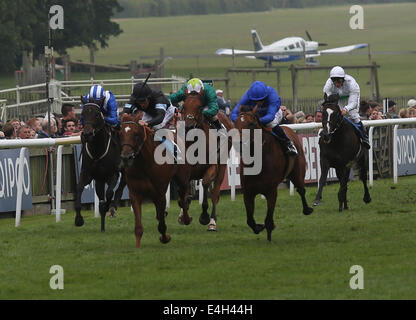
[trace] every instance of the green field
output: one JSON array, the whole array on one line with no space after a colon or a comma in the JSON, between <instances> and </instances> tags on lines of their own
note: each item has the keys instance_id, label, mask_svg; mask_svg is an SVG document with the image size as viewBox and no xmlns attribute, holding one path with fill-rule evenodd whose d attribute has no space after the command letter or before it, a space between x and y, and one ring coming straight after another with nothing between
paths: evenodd
<instances>
[{"instance_id":1,"label":"green field","mask_svg":"<svg viewBox=\"0 0 416 320\"><path fill-rule=\"evenodd\" d=\"M55 217L48 215L22 218L21 227L15 228L13 219L0 219L0 299L241 299L416 299L416 240L414 231L416 227L416 177L402 177L397 185L393 185L392 180L376 180L371 192L373 201L367 206L362 201L362 185L358 181L349 184L350 209L342 213L337 212L337 184L330 185L324 191L324 203L309 216L302 216L300 197L290 197L288 189L279 190L277 210L275 214L276 225L271 242L267 241L265 232L255 236L246 224L245 211L241 195L232 203L227 195L222 196L218 210L218 233L211 233L198 223L199 207L197 200L191 204L191 214L195 220L188 227L177 224L178 205L172 202L167 219L168 231L172 237L171 243L160 244L153 205L144 205L144 233L141 249L136 249L133 231L133 215L128 208L123 208L115 219L108 218L106 233L100 233L99 219L93 218L92 212L84 212L85 225L79 229L74 226L74 211L63 215L63 221L55 224ZM49 272L51 265L61 265L64 270L64 290L52 290L48 287L51 276ZM364 268L364 290L352 290L349 286L351 276L349 270L355 264ZM257 197L255 217L260 224L265 219L265 201ZM307 198L310 203L316 191L315 187L307 188Z\"/></svg>"},{"instance_id":2,"label":"green field","mask_svg":"<svg viewBox=\"0 0 416 320\"><path fill-rule=\"evenodd\" d=\"M289 36L298 36L305 37L305 30L309 31L315 40L328 43L330 48L355 43L369 43L372 51L386 51L415 50L416 24L414 17L411 13L416 11L416 3L369 5L364 6L364 30L353 30L349 28L349 6L341 7L294 9L275 10L267 12L157 18L123 19L117 20L124 32L117 38L112 38L107 49L101 50L97 53L96 62L105 64L128 63L134 59L138 60L139 56L159 55L159 47L164 47L165 55L198 54L212 54L219 48L234 48L252 50L252 43L250 29L255 28L258 32L264 45L269 44L279 39ZM416 85L412 72L416 67L416 55L374 55L372 59L382 66L379 71L380 91L383 96L416 96ZM224 76L226 68L231 67L231 58L221 57L195 59L177 59L167 60L165 64L166 75L175 74L187 77L190 73L207 78ZM298 94L302 97L312 97L321 96L323 85L328 76L327 71L307 72L299 80L301 87ZM321 65L348 65L369 63L367 55L328 55L318 58ZM362 96L370 96L369 71L347 71L359 80L362 90ZM236 77L236 84L231 93L233 99L238 98L251 82L251 74ZM284 97L291 97L291 83L289 71L283 71L282 76L282 86L280 94ZM238 58L235 64L240 67L263 67L263 61ZM90 58L87 49L77 48L69 51L72 58L86 61ZM275 85L275 75L258 77ZM274 64L288 67L290 63Z\"/></svg>"},{"instance_id":3,"label":"green field","mask_svg":"<svg viewBox=\"0 0 416 320\"><path fill-rule=\"evenodd\" d=\"M278 9L266 12L215 15L181 16L157 18L116 19L124 32L119 37L110 39L108 48L98 50L95 61L100 64L128 64L132 60L139 60L140 56L158 55L161 47L165 49L165 55L203 54L213 54L219 48L234 48L252 50L252 43L250 29L255 28L258 32L264 45L288 36L297 36L306 37L305 30L309 31L315 40L329 44L329 48L356 43L369 43L372 51L385 51L416 50L416 22L412 13L416 11L416 3L402 3L398 4L364 5L364 30L353 30L349 28L349 21L352 16L349 12L349 6L296 9ZM372 59L382 66L379 70L380 91L382 96L416 96L416 85L413 72L416 68L416 55L374 55ZM226 69L232 66L232 58L212 56L211 58L174 59L165 61L165 73L168 77L172 74L187 77L191 74L205 78L224 77ZM299 97L321 97L323 85L328 76L326 70L312 73L306 72L300 75L299 82L300 86ZM367 55L326 55L318 58L321 65L348 65L369 63ZM231 81L231 97L234 101L239 99L252 81L251 74L242 74ZM370 96L369 71L359 71L351 69L346 71L358 79L363 97ZM292 98L290 73L285 69L282 73L282 85L279 94L285 98ZM73 60L89 61L89 51L85 48L75 48L68 51ZM241 58L236 58L236 67L263 67L263 61ZM273 74L257 77L275 86L277 77ZM10 76L7 82L3 75L0 79L0 88L12 86L14 81ZM126 74L97 74L96 78L125 77ZM74 79L89 78L89 74L73 75ZM287 67L291 63L279 63L273 65ZM223 87L223 83L217 82L215 87ZM154 58L143 62L154 63ZM299 64L304 63L298 59Z\"/></svg>"}]
</instances>

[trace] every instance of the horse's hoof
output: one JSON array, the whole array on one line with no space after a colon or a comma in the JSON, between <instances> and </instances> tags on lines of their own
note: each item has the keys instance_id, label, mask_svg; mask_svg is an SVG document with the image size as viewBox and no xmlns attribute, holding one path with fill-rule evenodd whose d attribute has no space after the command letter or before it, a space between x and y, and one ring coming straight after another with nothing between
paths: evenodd
<instances>
[{"instance_id":1,"label":"horse's hoof","mask_svg":"<svg viewBox=\"0 0 416 320\"><path fill-rule=\"evenodd\" d=\"M180 213L178 217L178 223L182 225L186 224L184 223L184 219L183 215L184 217L183 213Z\"/></svg>"},{"instance_id":2,"label":"horse's hoof","mask_svg":"<svg viewBox=\"0 0 416 320\"><path fill-rule=\"evenodd\" d=\"M216 223L214 219L211 219L208 227L207 231L212 231L216 232L217 231L216 227Z\"/></svg>"},{"instance_id":3,"label":"horse's hoof","mask_svg":"<svg viewBox=\"0 0 416 320\"><path fill-rule=\"evenodd\" d=\"M305 215L308 215L312 213L313 212L313 208L309 207L307 207L303 210L303 214Z\"/></svg>"},{"instance_id":4,"label":"horse's hoof","mask_svg":"<svg viewBox=\"0 0 416 320\"><path fill-rule=\"evenodd\" d=\"M316 200L313 202L313 206L317 206L320 205L320 201L319 200Z\"/></svg>"},{"instance_id":5,"label":"horse's hoof","mask_svg":"<svg viewBox=\"0 0 416 320\"><path fill-rule=\"evenodd\" d=\"M265 225L263 224L256 224L254 230L253 230L255 234L258 234L265 229Z\"/></svg>"},{"instance_id":6,"label":"horse's hoof","mask_svg":"<svg viewBox=\"0 0 416 320\"><path fill-rule=\"evenodd\" d=\"M168 215L168 212L166 210L164 213L165 217L169 216Z\"/></svg>"},{"instance_id":7,"label":"horse's hoof","mask_svg":"<svg viewBox=\"0 0 416 320\"><path fill-rule=\"evenodd\" d=\"M79 217L78 219L76 216L75 221L75 226L80 227L84 225L84 221L83 217Z\"/></svg>"},{"instance_id":8,"label":"horse's hoof","mask_svg":"<svg viewBox=\"0 0 416 320\"><path fill-rule=\"evenodd\" d=\"M366 195L363 199L363 201L367 204L371 202L371 197L370 196L366 197Z\"/></svg>"},{"instance_id":9,"label":"horse's hoof","mask_svg":"<svg viewBox=\"0 0 416 320\"><path fill-rule=\"evenodd\" d=\"M201 225L205 225L209 224L210 220L210 218L208 214L204 214L202 213L199 218L199 221Z\"/></svg>"},{"instance_id":10,"label":"horse's hoof","mask_svg":"<svg viewBox=\"0 0 416 320\"><path fill-rule=\"evenodd\" d=\"M164 244L168 243L169 241L170 243L171 238L169 234L167 234L163 236L160 236L160 242Z\"/></svg>"}]
</instances>

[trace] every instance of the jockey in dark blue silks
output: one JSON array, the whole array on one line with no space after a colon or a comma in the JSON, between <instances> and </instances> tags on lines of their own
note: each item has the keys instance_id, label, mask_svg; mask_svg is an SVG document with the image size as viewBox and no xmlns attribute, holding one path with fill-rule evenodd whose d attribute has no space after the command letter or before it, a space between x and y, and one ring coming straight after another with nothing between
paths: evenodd
<instances>
[{"instance_id":1,"label":"jockey in dark blue silks","mask_svg":"<svg viewBox=\"0 0 416 320\"><path fill-rule=\"evenodd\" d=\"M289 155L298 155L297 150L292 141L288 137L284 131L279 125L283 117L280 109L281 99L275 89L260 81L255 81L234 108L230 118L234 123L238 116L240 106L250 106L253 108L257 105L258 109L256 114L258 115L260 123L266 127L272 128L272 132L283 148L285 153Z\"/></svg>"},{"instance_id":2,"label":"jockey in dark blue silks","mask_svg":"<svg viewBox=\"0 0 416 320\"><path fill-rule=\"evenodd\" d=\"M118 118L118 105L116 100L112 92L105 90L102 86L98 85L93 85L90 89L89 93L84 96L85 101L94 100L96 104L104 97L104 102L102 107L100 108L102 113L104 117L105 122L110 125L114 129L120 129L120 122ZM80 120L82 124L82 116ZM82 109L84 106L82 104Z\"/></svg>"}]
</instances>

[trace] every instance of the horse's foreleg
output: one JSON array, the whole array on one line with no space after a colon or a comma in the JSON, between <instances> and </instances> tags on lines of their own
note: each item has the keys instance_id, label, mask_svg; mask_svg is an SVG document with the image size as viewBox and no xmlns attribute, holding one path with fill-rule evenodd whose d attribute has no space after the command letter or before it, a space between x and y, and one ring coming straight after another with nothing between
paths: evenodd
<instances>
[{"instance_id":1,"label":"horse's foreleg","mask_svg":"<svg viewBox=\"0 0 416 320\"><path fill-rule=\"evenodd\" d=\"M189 200L189 194L190 190L189 186L189 182L185 181L174 180L177 182L178 188L178 204L181 209L181 212L178 218L178 222L181 224L189 225L192 221L192 217L190 217L188 212L189 208L190 201Z\"/></svg>"},{"instance_id":2,"label":"horse's foreleg","mask_svg":"<svg viewBox=\"0 0 416 320\"><path fill-rule=\"evenodd\" d=\"M133 209L133 211L135 218L135 227L134 232L136 239L136 248L140 248L142 235L144 230L142 223L142 210L141 206L142 204L142 200L141 196L130 191L129 195Z\"/></svg>"},{"instance_id":3,"label":"horse's foreleg","mask_svg":"<svg viewBox=\"0 0 416 320\"><path fill-rule=\"evenodd\" d=\"M118 179L118 175L116 173L107 183L108 186L105 195L105 204L103 209L106 214L109 211L111 203L113 203L114 189L117 183Z\"/></svg>"},{"instance_id":4,"label":"horse's foreleg","mask_svg":"<svg viewBox=\"0 0 416 320\"><path fill-rule=\"evenodd\" d=\"M257 224L256 223L254 218L255 198L255 194L248 193L244 192L244 203L246 208L247 222L248 225L253 231L256 234L260 233L265 227L265 225Z\"/></svg>"},{"instance_id":5,"label":"horse's foreleg","mask_svg":"<svg viewBox=\"0 0 416 320\"><path fill-rule=\"evenodd\" d=\"M99 200L99 210L101 218L101 231L104 232L105 230L105 224L106 206L106 202L104 198L104 194L105 182L100 180L95 180L95 191Z\"/></svg>"},{"instance_id":6,"label":"horse's foreleg","mask_svg":"<svg viewBox=\"0 0 416 320\"><path fill-rule=\"evenodd\" d=\"M329 164L321 158L320 162L321 170L321 175L319 180L319 184L318 191L317 193L314 201L313 204L315 206L319 205L322 198L322 194L323 188L326 183L329 169L330 169Z\"/></svg>"},{"instance_id":7,"label":"horse's foreleg","mask_svg":"<svg viewBox=\"0 0 416 320\"><path fill-rule=\"evenodd\" d=\"M171 239L170 235L166 233L167 229L166 223L165 221L165 217L166 201L165 194L163 194L160 198L154 201L154 202L156 209L156 214L158 222L158 231L161 233L160 240L163 244L168 243Z\"/></svg>"},{"instance_id":8,"label":"horse's foreleg","mask_svg":"<svg viewBox=\"0 0 416 320\"><path fill-rule=\"evenodd\" d=\"M347 169L346 167L342 167L340 168L336 168L336 173L340 184L340 188L338 194L339 208L339 212L342 212L343 208L343 204L346 210L349 207L346 205L347 199L346 197L347 193L347 188L348 178Z\"/></svg>"},{"instance_id":9,"label":"horse's foreleg","mask_svg":"<svg viewBox=\"0 0 416 320\"><path fill-rule=\"evenodd\" d=\"M200 216L199 220L202 225L206 225L210 222L210 218L208 212L208 189L210 185L215 178L217 173L217 166L215 165L211 165L206 171L203 177L202 181L203 191L204 189L202 208L202 212Z\"/></svg>"},{"instance_id":10,"label":"horse's foreleg","mask_svg":"<svg viewBox=\"0 0 416 320\"><path fill-rule=\"evenodd\" d=\"M267 237L268 241L271 241L271 237L273 229L275 229L275 226L273 216L274 211L277 197L277 188L273 188L270 192L265 195L265 196L267 200L267 212L265 221L265 225L267 232Z\"/></svg>"},{"instance_id":11,"label":"horse's foreleg","mask_svg":"<svg viewBox=\"0 0 416 320\"><path fill-rule=\"evenodd\" d=\"M216 206L219 200L220 194L220 189L224 176L226 169L226 165L219 165L218 172L214 182L213 188L211 193L212 209L209 226L207 230L210 231L217 231L216 226L217 219L216 212Z\"/></svg>"},{"instance_id":12,"label":"horse's foreleg","mask_svg":"<svg viewBox=\"0 0 416 320\"><path fill-rule=\"evenodd\" d=\"M76 192L75 209L76 213L75 220L75 226L79 227L84 225L84 220L81 214L81 199L84 188L87 185L92 181L92 177L85 174L84 173L83 175L81 170L80 180L76 188Z\"/></svg>"},{"instance_id":13,"label":"horse's foreleg","mask_svg":"<svg viewBox=\"0 0 416 320\"><path fill-rule=\"evenodd\" d=\"M296 188L297 191L301 198L303 209L303 213L304 215L308 215L312 213L313 212L313 208L309 207L305 196L306 192L305 188L304 187L304 178L303 180L304 173L301 174L299 170L294 170L290 176L289 177L292 182Z\"/></svg>"}]
</instances>

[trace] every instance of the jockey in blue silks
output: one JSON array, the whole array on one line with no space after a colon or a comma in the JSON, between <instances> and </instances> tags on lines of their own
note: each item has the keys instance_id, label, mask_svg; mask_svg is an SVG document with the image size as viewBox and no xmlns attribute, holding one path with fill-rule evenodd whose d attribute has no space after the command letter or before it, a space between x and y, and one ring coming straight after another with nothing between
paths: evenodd
<instances>
[{"instance_id":1,"label":"jockey in blue silks","mask_svg":"<svg viewBox=\"0 0 416 320\"><path fill-rule=\"evenodd\" d=\"M111 126L111 127L119 130L120 124L118 117L118 105L116 100L112 92L105 90L102 86L98 85L93 85L90 89L89 93L84 96L85 101L89 101L91 98L96 104L104 97L104 102L102 107L100 109L104 117L105 122ZM82 124L82 117L80 120ZM82 105L83 110L84 105Z\"/></svg>"},{"instance_id":2,"label":"jockey in blue silks","mask_svg":"<svg viewBox=\"0 0 416 320\"><path fill-rule=\"evenodd\" d=\"M234 108L230 118L234 123L238 116L240 106L250 106L253 108L257 105L258 108L256 114L258 115L260 123L266 127L272 127L272 132L283 148L285 153L289 155L298 155L297 150L293 143L279 125L283 117L280 109L281 99L275 89L260 81L255 81Z\"/></svg>"}]
</instances>

